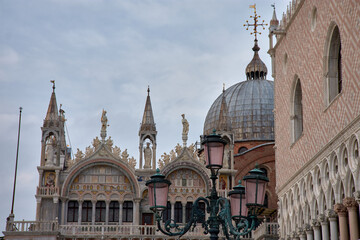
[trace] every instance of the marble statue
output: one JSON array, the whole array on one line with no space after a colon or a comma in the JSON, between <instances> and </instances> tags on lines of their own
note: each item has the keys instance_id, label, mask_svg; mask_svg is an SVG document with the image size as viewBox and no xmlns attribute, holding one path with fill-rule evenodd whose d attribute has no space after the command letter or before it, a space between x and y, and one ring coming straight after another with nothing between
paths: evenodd
<instances>
[{"instance_id":1,"label":"marble statue","mask_svg":"<svg viewBox=\"0 0 360 240\"><path fill-rule=\"evenodd\" d=\"M182 133L186 135L188 134L189 130L189 124L186 118L185 119L185 114L180 115L182 116L182 117L183 132Z\"/></svg>"},{"instance_id":2,"label":"marble statue","mask_svg":"<svg viewBox=\"0 0 360 240\"><path fill-rule=\"evenodd\" d=\"M186 118L185 119L185 114L180 115L182 116L182 121L183 129L182 134L183 146L186 147L187 142L188 138L189 126L189 124Z\"/></svg>"},{"instance_id":3,"label":"marble statue","mask_svg":"<svg viewBox=\"0 0 360 240\"><path fill-rule=\"evenodd\" d=\"M152 152L150 147L150 143L147 143L146 149L145 147L144 150L144 155L145 161L144 168L150 168L151 166Z\"/></svg>"},{"instance_id":4,"label":"marble statue","mask_svg":"<svg viewBox=\"0 0 360 240\"><path fill-rule=\"evenodd\" d=\"M101 120L102 126L101 131L104 132L106 132L106 129L108 125L107 123L108 121L106 114L107 112L104 110L103 109L102 114Z\"/></svg>"},{"instance_id":5,"label":"marble statue","mask_svg":"<svg viewBox=\"0 0 360 240\"><path fill-rule=\"evenodd\" d=\"M46 164L44 165L48 166L52 166L54 165L55 153L55 147L54 149L55 141L55 137L53 136L49 136L49 137L46 141L45 154Z\"/></svg>"}]
</instances>

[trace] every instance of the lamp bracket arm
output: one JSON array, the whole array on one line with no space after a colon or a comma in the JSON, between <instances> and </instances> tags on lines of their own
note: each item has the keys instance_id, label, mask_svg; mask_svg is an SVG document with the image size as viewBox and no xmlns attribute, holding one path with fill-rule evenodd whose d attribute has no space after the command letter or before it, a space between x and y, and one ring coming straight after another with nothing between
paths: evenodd
<instances>
[{"instance_id":1,"label":"lamp bracket arm","mask_svg":"<svg viewBox=\"0 0 360 240\"><path fill-rule=\"evenodd\" d=\"M255 225L255 221L251 221L251 225L249 228L249 221L247 217L242 217L236 222L236 226L233 226L233 222L231 218L231 216L230 203L228 199L224 198L219 198L217 202L219 205L221 209L219 213L219 217L222 221L224 232L228 232L224 230L229 228L229 232L236 237L236 240L240 239L240 237L246 235L252 231L254 229Z\"/></svg>"}]
</instances>

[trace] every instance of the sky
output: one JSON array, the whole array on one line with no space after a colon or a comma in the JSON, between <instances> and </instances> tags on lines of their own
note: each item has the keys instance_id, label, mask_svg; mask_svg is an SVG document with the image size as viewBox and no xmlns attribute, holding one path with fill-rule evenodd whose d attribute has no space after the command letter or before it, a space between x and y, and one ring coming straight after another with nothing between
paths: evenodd
<instances>
[{"instance_id":1,"label":"sky","mask_svg":"<svg viewBox=\"0 0 360 240\"><path fill-rule=\"evenodd\" d=\"M55 80L57 102L65 110L67 143L74 151L78 148L84 151L96 136L100 136L102 108L106 110L109 125L107 133L122 150L127 149L129 154L139 160L139 140L138 133L144 110L148 85L157 129L157 159L165 152L169 153L181 141L182 128L180 115L184 113L190 125L188 145L199 140L207 112L213 102L221 93L224 83L226 88L245 80L245 69L252 57L253 38L243 25L254 12L249 6L256 3L258 15L268 23L272 16L273 10L271 6L275 1L278 19L286 8L288 1L282 0L271 1L261 0L116 0L0 0L0 173L2 177L0 185L0 231L4 230L6 219L11 209L19 117L19 106L23 108L21 124L18 169L14 211L16 220L35 220L36 201L34 196L38 182L37 167L40 163L41 137L41 127L46 114L52 90L51 80ZM268 54L268 28L259 36L260 56L268 68L268 79L272 81L270 58Z\"/></svg>"}]
</instances>

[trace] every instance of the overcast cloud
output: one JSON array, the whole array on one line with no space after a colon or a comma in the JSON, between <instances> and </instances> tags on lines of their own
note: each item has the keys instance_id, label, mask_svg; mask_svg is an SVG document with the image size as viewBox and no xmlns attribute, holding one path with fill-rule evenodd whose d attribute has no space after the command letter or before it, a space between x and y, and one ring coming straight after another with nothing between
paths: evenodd
<instances>
[{"instance_id":1,"label":"overcast cloud","mask_svg":"<svg viewBox=\"0 0 360 240\"><path fill-rule=\"evenodd\" d=\"M17 188L14 213L16 220L35 220L35 210L36 202L34 196L38 182L38 173L36 168L40 162L41 126L46 113L52 90L50 80L55 78L57 102L62 104L67 119L66 123L73 151L78 148L83 150L91 144L93 138L100 135L100 120L102 108L106 110L109 121L108 134L122 150L127 149L130 155L138 159L138 132L144 109L148 85L150 85L152 106L158 133L157 156L170 151L181 139L181 114L185 113L190 125L189 144L199 140L208 109L221 92L223 83L228 87L245 79L245 68L252 58L253 37L242 26L253 12L248 6L256 2L259 15L268 23L272 15L271 1L263 0L127 0L116 1L112 0L0 0L0 149L1 153L0 230L4 230L6 218L10 214L16 149L19 107L23 107ZM270 58L266 52L268 48L267 28L259 38L260 56L271 71ZM282 15L288 1L277 0L277 17Z\"/></svg>"}]
</instances>

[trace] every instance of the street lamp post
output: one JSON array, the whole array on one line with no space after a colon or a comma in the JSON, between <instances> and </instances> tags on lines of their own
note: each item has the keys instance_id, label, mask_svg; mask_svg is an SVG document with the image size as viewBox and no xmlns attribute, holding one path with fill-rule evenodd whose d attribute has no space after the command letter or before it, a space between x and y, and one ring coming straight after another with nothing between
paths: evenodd
<instances>
[{"instance_id":1,"label":"street lamp post","mask_svg":"<svg viewBox=\"0 0 360 240\"><path fill-rule=\"evenodd\" d=\"M227 239L230 239L230 233L237 239L251 232L259 223L257 216L259 208L263 207L266 184L269 181L264 172L257 168L250 171L248 175L244 177L245 187L241 185L241 182L229 192L230 201L219 196L216 190L216 181L218 178L218 171L222 168L223 162L224 149L226 141L214 133L211 135L205 136L202 142L206 161L206 168L210 169L211 175L212 187L210 195L206 198L200 197L195 200L193 206L190 220L182 227L173 220L167 220L162 227L161 223L162 219L161 214L164 209L166 209L168 196L168 190L171 182L162 175L159 170L145 183L149 190L149 201L150 209L154 211L158 229L163 233L170 236L181 236L190 230L195 228L197 223L201 223L205 234L210 234L210 240L217 240L221 227ZM206 203L206 211L210 214L207 220L203 222L205 215L199 206L200 201Z\"/></svg>"}]
</instances>

